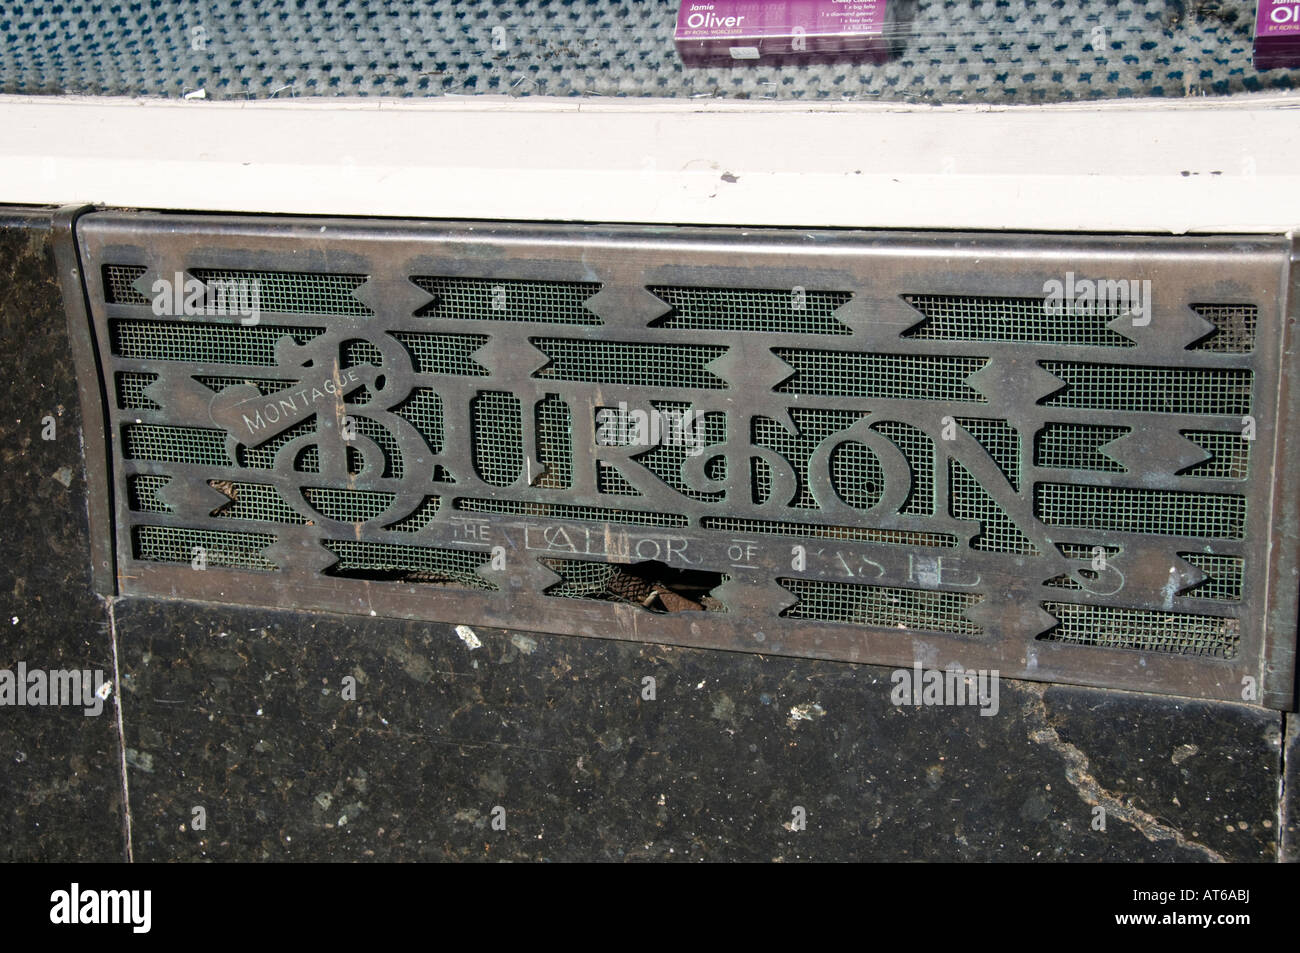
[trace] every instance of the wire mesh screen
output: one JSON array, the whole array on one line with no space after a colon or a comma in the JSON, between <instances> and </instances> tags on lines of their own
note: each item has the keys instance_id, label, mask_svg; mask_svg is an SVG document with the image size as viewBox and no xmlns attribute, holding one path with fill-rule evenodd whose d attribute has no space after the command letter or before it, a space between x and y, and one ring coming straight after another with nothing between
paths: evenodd
<instances>
[{"instance_id":1,"label":"wire mesh screen","mask_svg":"<svg viewBox=\"0 0 1300 953\"><path fill-rule=\"evenodd\" d=\"M780 256L784 236L714 231L692 239L645 230L531 227L509 244L461 226L364 224L339 239L294 222L230 232L184 216L162 228L106 212L81 240L106 390L122 588L165 597L194 590L293 606L300 592L320 607L775 652L907 664L923 655L1020 675L1223 697L1239 674L1279 682L1261 665L1268 577L1280 429L1272 418L1281 380L1279 277L1289 265L1286 248L1231 241L1164 242L1066 243L1050 236L961 241L911 236L880 243L845 235ZM255 282L266 321L162 311L142 292L179 269L206 287ZM1150 289L1150 298L1056 301L1032 292L1061 281L1067 267L1099 288ZM1220 270L1205 268L1206 246L1223 258ZM303 245L326 253L304 264Z\"/></svg>"}]
</instances>

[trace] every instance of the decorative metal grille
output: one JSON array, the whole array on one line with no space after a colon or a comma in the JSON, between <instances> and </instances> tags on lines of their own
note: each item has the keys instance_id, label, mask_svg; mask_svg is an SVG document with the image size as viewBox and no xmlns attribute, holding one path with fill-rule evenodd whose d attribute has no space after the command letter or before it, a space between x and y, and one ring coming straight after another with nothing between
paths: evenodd
<instances>
[{"instance_id":1,"label":"decorative metal grille","mask_svg":"<svg viewBox=\"0 0 1300 953\"><path fill-rule=\"evenodd\" d=\"M103 374L118 591L124 594L390 615L887 664L997 668L1005 675L1289 705L1293 695L1296 456L1278 417L1293 403L1294 347L1285 308L1292 250L1283 240L956 236L266 220L102 212L83 216L76 227L92 334ZM1053 301L1053 281L1073 291Z\"/></svg>"}]
</instances>

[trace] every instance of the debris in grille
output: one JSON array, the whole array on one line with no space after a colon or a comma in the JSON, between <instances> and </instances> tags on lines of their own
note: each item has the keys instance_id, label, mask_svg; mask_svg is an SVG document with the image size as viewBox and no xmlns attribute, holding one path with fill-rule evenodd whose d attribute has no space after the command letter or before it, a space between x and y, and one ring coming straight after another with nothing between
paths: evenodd
<instances>
[{"instance_id":1,"label":"debris in grille","mask_svg":"<svg viewBox=\"0 0 1300 953\"><path fill-rule=\"evenodd\" d=\"M415 276L411 280L418 286L434 296L434 300L416 312L417 316L471 320L538 322L581 325L601 325L600 317L585 307L585 302L601 290L600 283Z\"/></svg>"},{"instance_id":2,"label":"debris in grille","mask_svg":"<svg viewBox=\"0 0 1300 953\"><path fill-rule=\"evenodd\" d=\"M248 219L232 230L204 217L90 212L77 222L105 406L85 416L108 421L107 490L114 495L114 591L550 630L861 661L996 668L1007 675L1239 700L1245 675L1265 686L1264 705L1289 705L1287 589L1296 532L1278 499L1295 488L1287 415L1273 420L1291 342L1278 297L1292 266L1291 245L1260 238L1104 239L833 235L792 248L775 233L530 225L502 240L504 226L363 222L321 234L318 222ZM157 264L221 286L256 280L261 317L154 314L143 286ZM1149 328L1112 306L1053 308L1031 292L1069 271L1100 283L1149 276L1156 309ZM610 416L654 421L646 430L609 428Z\"/></svg>"},{"instance_id":3,"label":"debris in grille","mask_svg":"<svg viewBox=\"0 0 1300 953\"><path fill-rule=\"evenodd\" d=\"M653 612L726 611L726 607L711 595L712 591L730 578L724 574L675 569L657 561L629 565L585 560L544 557L538 561L560 576L562 581L547 588L544 594L554 597L587 599L630 603Z\"/></svg>"},{"instance_id":4,"label":"debris in grille","mask_svg":"<svg viewBox=\"0 0 1300 953\"><path fill-rule=\"evenodd\" d=\"M853 297L850 292L809 291L801 287L781 290L653 286L646 289L673 307L671 312L651 322L651 326L663 328L818 334L852 334L852 329L835 318L833 314Z\"/></svg>"},{"instance_id":5,"label":"debris in grille","mask_svg":"<svg viewBox=\"0 0 1300 953\"><path fill-rule=\"evenodd\" d=\"M779 578L777 582L798 597L799 601L781 613L783 617L804 618L820 621L974 635L981 634L982 628L967 618L965 612L984 598L979 593L945 592L907 588L852 584L809 579Z\"/></svg>"},{"instance_id":6,"label":"debris in grille","mask_svg":"<svg viewBox=\"0 0 1300 953\"><path fill-rule=\"evenodd\" d=\"M571 486L573 477L573 448L572 415L567 403L557 395L547 395L535 408L538 460L544 469L542 474L532 482L539 487L559 489Z\"/></svg>"},{"instance_id":7,"label":"debris in grille","mask_svg":"<svg viewBox=\"0 0 1300 953\"><path fill-rule=\"evenodd\" d=\"M1059 624L1037 638L1044 641L1065 642L1112 648L1204 656L1226 659L1235 658L1240 637L1238 620L1232 618L1106 606L1045 602L1042 607L1059 620Z\"/></svg>"},{"instance_id":8,"label":"debris in grille","mask_svg":"<svg viewBox=\"0 0 1300 953\"><path fill-rule=\"evenodd\" d=\"M1236 305L1214 304L1191 304L1191 308L1202 317L1215 325L1215 330L1190 347L1194 350L1211 351L1223 353L1247 353L1254 350L1256 329L1258 318L1258 307L1250 304Z\"/></svg>"},{"instance_id":9,"label":"debris in grille","mask_svg":"<svg viewBox=\"0 0 1300 953\"><path fill-rule=\"evenodd\" d=\"M228 496L229 502L212 511L210 515L228 519L251 520L290 524L306 524L307 520L287 505L277 489L269 485L227 481L208 481L213 487Z\"/></svg>"},{"instance_id":10,"label":"debris in grille","mask_svg":"<svg viewBox=\"0 0 1300 953\"><path fill-rule=\"evenodd\" d=\"M1101 306L1083 309L1063 305L1056 313L1046 306L1044 297L1004 297L908 294L901 297L926 319L904 333L903 337L933 340L1011 342L1079 346L1134 347L1137 343L1109 328L1108 324L1123 313L1118 307Z\"/></svg>"}]
</instances>

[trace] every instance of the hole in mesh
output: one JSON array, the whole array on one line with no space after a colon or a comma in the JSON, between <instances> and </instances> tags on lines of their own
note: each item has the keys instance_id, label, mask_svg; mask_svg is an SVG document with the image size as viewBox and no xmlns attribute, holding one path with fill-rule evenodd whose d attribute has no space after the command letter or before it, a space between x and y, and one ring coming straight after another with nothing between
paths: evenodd
<instances>
[{"instance_id":1,"label":"hole in mesh","mask_svg":"<svg viewBox=\"0 0 1300 953\"><path fill-rule=\"evenodd\" d=\"M214 364L276 366L276 344L287 335L301 346L321 333L323 329L261 325L251 326L209 324L163 320L116 320L108 322L114 353L124 358Z\"/></svg>"},{"instance_id":2,"label":"hole in mesh","mask_svg":"<svg viewBox=\"0 0 1300 953\"><path fill-rule=\"evenodd\" d=\"M1236 656L1240 640L1240 624L1237 619L1160 611L1054 602L1044 602L1042 608L1058 619L1058 625L1035 638L1042 641L1065 642L1082 645L1230 659Z\"/></svg>"},{"instance_id":3,"label":"hole in mesh","mask_svg":"<svg viewBox=\"0 0 1300 953\"><path fill-rule=\"evenodd\" d=\"M534 338L530 342L549 358L549 363L533 373L536 378L596 382L622 385L719 389L727 387L727 383L704 367L727 352L726 346L664 344L545 338Z\"/></svg>"},{"instance_id":4,"label":"hole in mesh","mask_svg":"<svg viewBox=\"0 0 1300 953\"><path fill-rule=\"evenodd\" d=\"M1244 480L1248 478L1251 441L1245 439L1240 433L1184 430L1181 434L1211 454L1210 458L1179 471L1179 475L1221 479Z\"/></svg>"},{"instance_id":5,"label":"hole in mesh","mask_svg":"<svg viewBox=\"0 0 1300 953\"><path fill-rule=\"evenodd\" d=\"M800 600L780 613L783 617L911 630L933 631L972 635L982 634L982 628L967 618L964 612L984 598L979 594L865 585L796 578L778 578L777 582Z\"/></svg>"},{"instance_id":6,"label":"hole in mesh","mask_svg":"<svg viewBox=\"0 0 1300 953\"><path fill-rule=\"evenodd\" d=\"M927 355L906 355L781 348L774 348L773 353L795 369L796 373L775 388L776 392L830 396L987 403L985 397L968 385L967 379L988 364L988 358Z\"/></svg>"},{"instance_id":7,"label":"hole in mesh","mask_svg":"<svg viewBox=\"0 0 1300 953\"><path fill-rule=\"evenodd\" d=\"M524 461L521 400L510 392L482 391L471 401L472 419L472 440L475 468L482 480L491 485L503 487L512 485L523 475Z\"/></svg>"},{"instance_id":8,"label":"hole in mesh","mask_svg":"<svg viewBox=\"0 0 1300 953\"><path fill-rule=\"evenodd\" d=\"M211 511L209 515L220 518L246 520L300 525L308 521L287 504L275 486L222 480L209 480L207 484L226 496L228 500Z\"/></svg>"},{"instance_id":9,"label":"hole in mesh","mask_svg":"<svg viewBox=\"0 0 1300 953\"><path fill-rule=\"evenodd\" d=\"M322 544L338 558L339 562L323 571L329 576L377 581L411 582L488 591L494 591L498 588L477 574L476 570L489 562L490 553L350 540L326 540Z\"/></svg>"},{"instance_id":10,"label":"hole in mesh","mask_svg":"<svg viewBox=\"0 0 1300 953\"><path fill-rule=\"evenodd\" d=\"M901 337L935 340L1010 342L1109 347L1135 347L1136 343L1108 327L1108 323L1125 313L1117 306L1101 305L1085 309L1067 307L1054 314L1047 309L1044 297L1005 297L946 295L902 295L903 300L925 316L925 320L903 333Z\"/></svg>"},{"instance_id":11,"label":"hole in mesh","mask_svg":"<svg viewBox=\"0 0 1300 953\"><path fill-rule=\"evenodd\" d=\"M137 424L123 426L123 456L127 459L147 460L160 462L197 464L218 467L227 467L233 463L226 451L226 434L222 431L213 429Z\"/></svg>"},{"instance_id":12,"label":"hole in mesh","mask_svg":"<svg viewBox=\"0 0 1300 953\"><path fill-rule=\"evenodd\" d=\"M1131 428L1067 423L1046 423L1035 437L1035 465L1039 467L1106 472L1128 472L1123 465L1100 450L1102 446L1131 432Z\"/></svg>"},{"instance_id":13,"label":"hole in mesh","mask_svg":"<svg viewBox=\"0 0 1300 953\"><path fill-rule=\"evenodd\" d=\"M1253 371L1244 369L1197 369L1098 364L1052 361L1040 361L1041 367L1068 385L1040 401L1041 405L1085 409L1184 414L1228 415L1241 416L1250 413Z\"/></svg>"},{"instance_id":14,"label":"hole in mesh","mask_svg":"<svg viewBox=\"0 0 1300 953\"><path fill-rule=\"evenodd\" d=\"M955 460L950 460L949 471L950 490L949 503L950 514L957 519L977 521L980 525L980 532L969 542L972 548L984 551L1036 555L1039 550L963 464Z\"/></svg>"},{"instance_id":15,"label":"hole in mesh","mask_svg":"<svg viewBox=\"0 0 1300 953\"><path fill-rule=\"evenodd\" d=\"M127 477L128 503L131 510L143 512L168 513L174 511L158 494L171 480L171 476L155 475L136 475Z\"/></svg>"},{"instance_id":16,"label":"hole in mesh","mask_svg":"<svg viewBox=\"0 0 1300 953\"><path fill-rule=\"evenodd\" d=\"M115 376L118 398L118 407L122 409L138 409L159 410L162 408L144 393L145 389L160 377L156 374L129 372L118 372Z\"/></svg>"},{"instance_id":17,"label":"hole in mesh","mask_svg":"<svg viewBox=\"0 0 1300 953\"><path fill-rule=\"evenodd\" d=\"M147 270L144 266L106 265L101 269L106 302L111 304L150 305L150 299L134 287L134 282L144 275Z\"/></svg>"},{"instance_id":18,"label":"hole in mesh","mask_svg":"<svg viewBox=\"0 0 1300 953\"><path fill-rule=\"evenodd\" d=\"M410 514L386 527L390 532L418 533L429 525L440 510L441 500L439 496L426 496L415 510Z\"/></svg>"},{"instance_id":19,"label":"hole in mesh","mask_svg":"<svg viewBox=\"0 0 1300 953\"><path fill-rule=\"evenodd\" d=\"M543 474L534 480L534 485L544 488L566 488L572 486L573 472L573 438L572 413L567 402L560 395L548 394L544 399L536 403L534 408L538 460L544 468Z\"/></svg>"},{"instance_id":20,"label":"hole in mesh","mask_svg":"<svg viewBox=\"0 0 1300 953\"><path fill-rule=\"evenodd\" d=\"M689 287L681 286L653 286L646 289L671 306L673 310L651 322L650 327L673 329L695 329L818 334L852 334L852 329L834 318L834 312L851 300L852 292L807 291L801 288L781 290Z\"/></svg>"},{"instance_id":21,"label":"hole in mesh","mask_svg":"<svg viewBox=\"0 0 1300 953\"><path fill-rule=\"evenodd\" d=\"M262 551L276 540L272 534L244 533L159 526L141 525L132 528L133 550L135 558L141 561L194 564L201 559L209 569L215 567L274 571L277 567L266 559Z\"/></svg>"},{"instance_id":22,"label":"hole in mesh","mask_svg":"<svg viewBox=\"0 0 1300 953\"><path fill-rule=\"evenodd\" d=\"M565 520L664 526L684 526L689 523L685 515L616 509L566 504L484 499L458 498L454 503L456 510L498 513Z\"/></svg>"},{"instance_id":23,"label":"hole in mesh","mask_svg":"<svg viewBox=\"0 0 1300 953\"><path fill-rule=\"evenodd\" d=\"M1042 483L1035 486L1035 515L1044 523L1101 530L1172 536L1239 539L1244 535L1246 515L1246 498L1233 495L1101 486Z\"/></svg>"},{"instance_id":24,"label":"hole in mesh","mask_svg":"<svg viewBox=\"0 0 1300 953\"><path fill-rule=\"evenodd\" d=\"M1214 330L1187 348L1193 350L1233 353L1247 353L1254 350L1256 329L1258 318L1258 307L1253 305L1209 304L1191 304L1191 308L1199 315L1216 326Z\"/></svg>"},{"instance_id":25,"label":"hole in mesh","mask_svg":"<svg viewBox=\"0 0 1300 953\"><path fill-rule=\"evenodd\" d=\"M602 319L585 306L585 302L601 290L601 283L587 282L416 276L411 279L416 285L434 296L434 300L416 312L416 316L453 319L551 323L581 325L602 325Z\"/></svg>"},{"instance_id":26,"label":"hole in mesh","mask_svg":"<svg viewBox=\"0 0 1300 953\"><path fill-rule=\"evenodd\" d=\"M265 379L209 375L198 375L193 378L199 383L218 393L228 387L250 385L256 387L260 394L264 396L292 387L297 381L280 381Z\"/></svg>"},{"instance_id":27,"label":"hole in mesh","mask_svg":"<svg viewBox=\"0 0 1300 953\"><path fill-rule=\"evenodd\" d=\"M190 273L207 285L256 289L259 308L263 312L303 314L319 314L371 316L374 312L355 298L354 291L366 281L366 275L238 270L194 269Z\"/></svg>"},{"instance_id":28,"label":"hole in mesh","mask_svg":"<svg viewBox=\"0 0 1300 953\"><path fill-rule=\"evenodd\" d=\"M859 527L835 526L727 517L704 517L701 522L703 528L739 533L754 533L787 537L806 537L854 540L911 546L942 547L955 547L958 542L958 537L944 533L932 533Z\"/></svg>"},{"instance_id":29,"label":"hole in mesh","mask_svg":"<svg viewBox=\"0 0 1300 953\"><path fill-rule=\"evenodd\" d=\"M333 488L303 488L302 493L307 502L320 514L330 520L349 523L365 523L379 518L391 507L397 497L393 492L353 490Z\"/></svg>"},{"instance_id":30,"label":"hole in mesh","mask_svg":"<svg viewBox=\"0 0 1300 953\"><path fill-rule=\"evenodd\" d=\"M669 613L684 611L726 611L725 606L710 594L730 577L716 572L675 568L658 561L646 561L633 564L621 564L550 557L541 557L538 561L561 576L563 580L544 589L547 596L631 603L652 612Z\"/></svg>"},{"instance_id":31,"label":"hole in mesh","mask_svg":"<svg viewBox=\"0 0 1300 953\"><path fill-rule=\"evenodd\" d=\"M1179 557L1206 573L1208 578L1197 584L1180 592L1180 596L1188 598L1235 602L1240 601L1243 597L1245 560L1241 557L1191 552L1179 552Z\"/></svg>"}]
</instances>

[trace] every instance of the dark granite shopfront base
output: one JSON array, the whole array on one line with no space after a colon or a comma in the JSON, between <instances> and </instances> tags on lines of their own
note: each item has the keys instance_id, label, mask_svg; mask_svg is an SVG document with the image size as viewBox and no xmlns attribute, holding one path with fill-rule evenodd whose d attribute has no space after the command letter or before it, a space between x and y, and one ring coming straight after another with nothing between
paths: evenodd
<instances>
[{"instance_id":1,"label":"dark granite shopfront base","mask_svg":"<svg viewBox=\"0 0 1300 953\"><path fill-rule=\"evenodd\" d=\"M1273 860L1297 857L1295 720L1284 765L1285 716L1247 706L1003 681L996 716L972 708L895 707L888 669L475 628L471 639L446 625L158 601L97 599L90 590L85 493L78 408L64 318L48 246L47 213L0 215L0 320L10 377L0 391L0 667L98 668L118 684L98 718L70 708L0 708L0 860L499 860ZM46 416L56 418L55 440L41 439Z\"/></svg>"}]
</instances>

